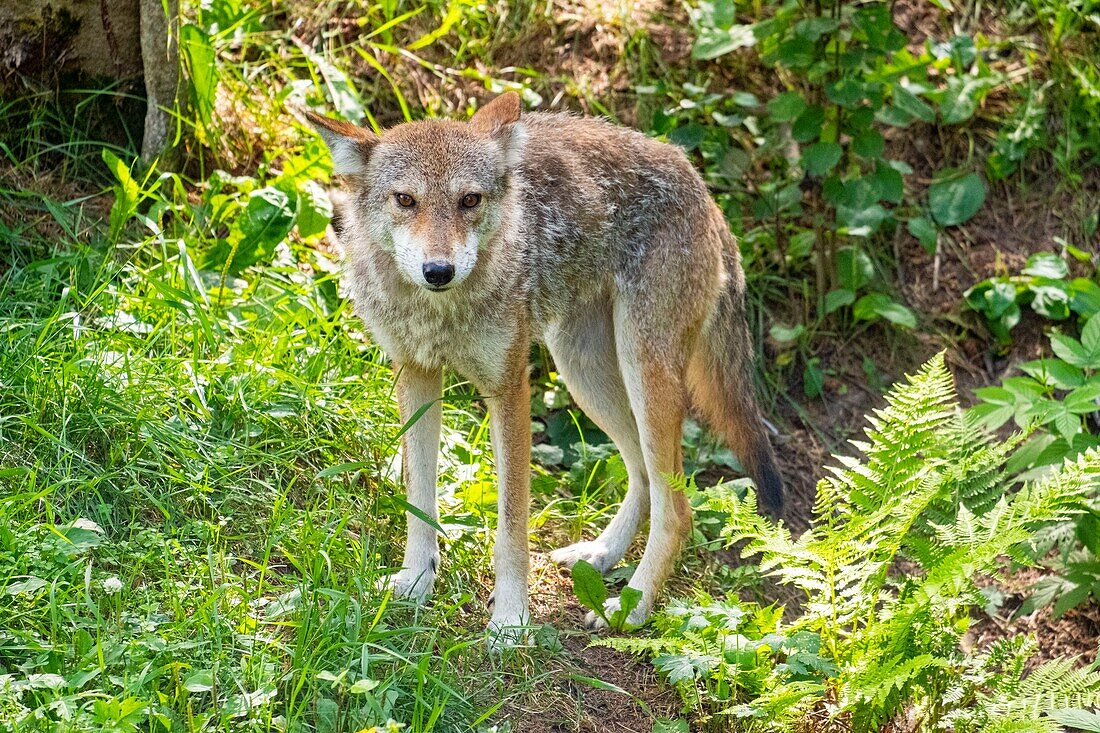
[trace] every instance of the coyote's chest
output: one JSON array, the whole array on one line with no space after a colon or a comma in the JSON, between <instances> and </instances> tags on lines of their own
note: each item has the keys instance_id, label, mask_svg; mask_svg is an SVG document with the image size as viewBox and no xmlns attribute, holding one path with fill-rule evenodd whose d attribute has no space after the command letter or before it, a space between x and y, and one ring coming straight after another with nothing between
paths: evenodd
<instances>
[{"instance_id":1,"label":"coyote's chest","mask_svg":"<svg viewBox=\"0 0 1100 733\"><path fill-rule=\"evenodd\" d=\"M363 292L356 300L358 312L386 353L397 363L414 363L424 368L450 368L474 382L479 388L490 389L501 384L508 352L517 336L517 313L502 303L472 303L451 293L427 293L410 297L392 297L384 291Z\"/></svg>"}]
</instances>

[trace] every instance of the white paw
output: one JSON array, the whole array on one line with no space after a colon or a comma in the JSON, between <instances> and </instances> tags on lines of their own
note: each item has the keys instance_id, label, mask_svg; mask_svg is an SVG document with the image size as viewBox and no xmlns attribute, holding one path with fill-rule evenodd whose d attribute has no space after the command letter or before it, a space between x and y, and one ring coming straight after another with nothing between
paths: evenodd
<instances>
[{"instance_id":1,"label":"white paw","mask_svg":"<svg viewBox=\"0 0 1100 733\"><path fill-rule=\"evenodd\" d=\"M602 573L610 569L621 558L612 556L607 545L599 540L593 541L583 541L555 550L550 553L551 560L556 563L570 568L579 560L586 561Z\"/></svg>"},{"instance_id":2,"label":"white paw","mask_svg":"<svg viewBox=\"0 0 1100 733\"><path fill-rule=\"evenodd\" d=\"M491 652L498 652L526 644L530 625L530 614L525 608L523 611L512 613L502 613L498 611L494 611L487 629L488 635L488 647Z\"/></svg>"},{"instance_id":3,"label":"white paw","mask_svg":"<svg viewBox=\"0 0 1100 733\"><path fill-rule=\"evenodd\" d=\"M436 573L430 568L415 570L408 568L404 568L398 572L385 576L379 580L378 585L380 589L392 588L395 597L414 601L419 605L423 605L429 598L433 589Z\"/></svg>"},{"instance_id":4,"label":"white paw","mask_svg":"<svg viewBox=\"0 0 1100 733\"><path fill-rule=\"evenodd\" d=\"M624 620L620 618L621 602L620 597L613 597L606 600L604 604L604 616L601 616L594 611L589 611L585 618L585 625L589 630L596 631L608 628L613 624L620 629L627 630L640 627L645 624L649 617L651 609L644 596L630 612Z\"/></svg>"}]
</instances>

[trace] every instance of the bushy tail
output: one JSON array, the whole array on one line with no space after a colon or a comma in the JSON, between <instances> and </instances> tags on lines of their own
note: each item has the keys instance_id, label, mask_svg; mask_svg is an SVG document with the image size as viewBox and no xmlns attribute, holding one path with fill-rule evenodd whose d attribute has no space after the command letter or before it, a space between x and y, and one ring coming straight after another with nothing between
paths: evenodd
<instances>
[{"instance_id":1,"label":"bushy tail","mask_svg":"<svg viewBox=\"0 0 1100 733\"><path fill-rule=\"evenodd\" d=\"M689 367L688 380L697 412L737 455L747 473L756 483L761 512L775 518L781 516L784 500L784 483L776 465L775 455L757 405L752 377L753 359L752 342L745 319L744 304L744 280L732 236L726 233L725 262L729 280L707 330L701 334Z\"/></svg>"}]
</instances>

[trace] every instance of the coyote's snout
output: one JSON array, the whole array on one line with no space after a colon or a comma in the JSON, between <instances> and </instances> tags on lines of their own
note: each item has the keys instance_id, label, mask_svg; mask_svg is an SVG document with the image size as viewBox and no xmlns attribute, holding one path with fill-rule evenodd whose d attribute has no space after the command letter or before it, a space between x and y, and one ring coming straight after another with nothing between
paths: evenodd
<instances>
[{"instance_id":1,"label":"coyote's snout","mask_svg":"<svg viewBox=\"0 0 1100 733\"><path fill-rule=\"evenodd\" d=\"M648 543L629 585L643 593L628 622L643 623L672 567L691 520L687 499L669 485L670 476L682 471L682 422L691 404L733 448L758 486L761 507L775 515L782 509L783 487L757 407L750 378L753 350L744 315L744 282L736 244L699 175L680 150L603 121L562 114L522 114L518 96L509 92L486 105L469 122L429 121L404 124L378 135L358 127L308 113L328 145L347 194L340 215L348 263L347 280L358 311L395 364L401 418L419 417L403 436L403 476L410 502L422 515L408 514L408 540L402 568L391 580L398 594L423 600L430 594L439 565L435 484L440 433L442 369L450 366L472 381L489 402L493 451L500 484L495 566L497 577L490 628L498 641L515 642L529 620L527 598L530 437L528 354L532 338L545 342L579 405L618 445L628 473L628 488L621 509L598 538L554 551L554 560L570 565L582 558L604 571L620 561L644 520L649 519Z\"/></svg>"}]
</instances>

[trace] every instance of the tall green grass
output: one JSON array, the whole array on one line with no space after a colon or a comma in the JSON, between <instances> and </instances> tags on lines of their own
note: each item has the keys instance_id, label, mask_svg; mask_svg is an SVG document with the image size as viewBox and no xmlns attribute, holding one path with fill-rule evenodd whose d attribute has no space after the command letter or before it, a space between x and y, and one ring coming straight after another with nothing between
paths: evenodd
<instances>
[{"instance_id":1,"label":"tall green grass","mask_svg":"<svg viewBox=\"0 0 1100 733\"><path fill-rule=\"evenodd\" d=\"M540 674L526 674L507 693L482 643L488 512L470 502L450 500L448 572L432 607L416 610L378 589L378 580L399 555L403 513L391 472L398 430L389 371L339 297L324 255L305 248L282 246L272 265L220 284L218 274L197 269L198 227L177 200L144 227L128 224L120 247L107 246L105 227L82 224L94 215L84 204L49 201L58 240L25 230L19 248L7 254L0 287L0 730L357 730L395 720L413 730L468 730L497 713L510 695L522 694ZM460 457L451 460L443 481L489 477L482 417L448 405L448 436ZM37 208L4 191L4 199L30 218Z\"/></svg>"}]
</instances>

